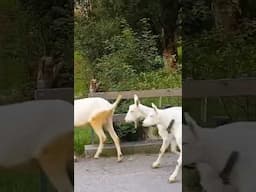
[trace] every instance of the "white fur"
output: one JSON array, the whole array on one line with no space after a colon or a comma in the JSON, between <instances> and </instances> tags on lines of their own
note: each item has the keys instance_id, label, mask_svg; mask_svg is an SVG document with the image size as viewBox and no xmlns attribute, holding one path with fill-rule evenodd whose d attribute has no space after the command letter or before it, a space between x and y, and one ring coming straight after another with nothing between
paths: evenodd
<instances>
[{"instance_id":1,"label":"white fur","mask_svg":"<svg viewBox=\"0 0 256 192\"><path fill-rule=\"evenodd\" d=\"M68 115L72 114L73 110L73 106L67 102L56 100L46 100L44 101L31 101L18 104L14 104L0 107L0 114L1 130L0 139L1 143L0 148L0 165L5 166L12 166L17 164L22 163L32 158L36 158L44 147L59 136L66 133L73 131L73 127L72 118Z\"/></svg>"},{"instance_id":2,"label":"white fur","mask_svg":"<svg viewBox=\"0 0 256 192\"><path fill-rule=\"evenodd\" d=\"M74 101L74 125L75 127L79 127L84 125L88 123L89 119L94 115L99 112L110 109L112 106L113 105L106 100L102 98L96 97L93 98L87 98L79 99Z\"/></svg>"},{"instance_id":3,"label":"white fur","mask_svg":"<svg viewBox=\"0 0 256 192\"><path fill-rule=\"evenodd\" d=\"M237 192L237 191L233 186L229 185L223 185L222 180L219 176L217 172L210 166L206 163L197 163L196 167L199 172L200 176L200 183L203 188L206 192Z\"/></svg>"},{"instance_id":4,"label":"white fur","mask_svg":"<svg viewBox=\"0 0 256 192\"><path fill-rule=\"evenodd\" d=\"M52 160L60 158L53 155L50 147L59 147L53 144L60 138L65 135L73 132L73 118L69 115L73 113L73 106L65 101L55 100L45 100L43 101L32 101L4 106L0 106L0 116L1 128L0 139L1 143L0 148L0 167L11 167L25 163L34 158L37 159L41 167L45 172L58 191L73 191L73 187L69 181L67 173L65 171L69 153L71 149L71 146L67 146L67 150L60 149L62 155L67 158L59 160L57 164L52 165ZM50 155L52 159L44 158L49 155ZM45 153L44 149L48 148L47 153ZM71 135L70 139L72 139Z\"/></svg>"},{"instance_id":5,"label":"white fur","mask_svg":"<svg viewBox=\"0 0 256 192\"><path fill-rule=\"evenodd\" d=\"M79 127L84 125L87 124L90 119L96 114L105 110L108 110L114 106L106 100L102 98L96 97L92 97L94 98L89 98L79 99L74 101L74 125L75 127ZM112 116L107 120L106 119L106 124L104 125L107 131L108 131L114 142L116 147L118 159L118 161L122 161L122 153L120 147L119 139L113 127L113 123ZM103 144L106 139L106 137L103 131L103 126L102 129L98 130L94 130L99 137L100 139L100 143L97 151L94 157L98 158L102 151L104 145Z\"/></svg>"},{"instance_id":6,"label":"white fur","mask_svg":"<svg viewBox=\"0 0 256 192\"><path fill-rule=\"evenodd\" d=\"M158 129L159 134L162 138L163 140L163 144L160 150L160 153L157 160L153 163L153 167L158 167L160 164L161 159L173 136L174 136L175 139L180 150L180 154L178 159L177 162L178 163L173 173L169 176L169 181L172 182L176 181L176 178L180 170L182 161L182 108L180 107L173 107L165 109L157 109L157 108L153 103L152 106L154 108L153 112L149 113L147 117L145 118L143 122L143 126L149 126L156 125ZM172 120L174 120L174 123L171 129L171 134L169 134L167 129L169 125Z\"/></svg>"},{"instance_id":7,"label":"white fur","mask_svg":"<svg viewBox=\"0 0 256 192\"><path fill-rule=\"evenodd\" d=\"M230 178L231 185L239 192L252 192L256 191L256 187L254 179L256 167L255 163L256 161L256 154L248 148L255 146L256 142L255 140L256 136L256 122L240 122L223 125L218 127L214 129L204 128L199 127L193 119L186 113L185 118L189 125L193 125L195 129L194 135L187 126L184 126L184 133L183 142L187 143L183 147L184 153L187 153L188 158L184 158L183 164L189 164L193 162L200 166L201 170L199 169L200 174L204 173L214 175L218 175L224 167L230 154L234 151L237 151L239 154L238 160L232 170ZM215 179L207 178L203 179L208 179L208 183L212 183L212 180L218 182L218 177L215 177ZM208 188L208 191L214 191L209 184L205 184L204 188ZM224 192L224 186L220 186L219 190ZM207 165L209 167L206 169L202 167Z\"/></svg>"}]
</instances>

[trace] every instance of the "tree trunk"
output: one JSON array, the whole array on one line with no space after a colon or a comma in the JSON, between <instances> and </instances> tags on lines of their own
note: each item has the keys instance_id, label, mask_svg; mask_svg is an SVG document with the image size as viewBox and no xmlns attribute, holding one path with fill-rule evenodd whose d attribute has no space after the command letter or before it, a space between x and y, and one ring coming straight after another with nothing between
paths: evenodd
<instances>
[{"instance_id":1,"label":"tree trunk","mask_svg":"<svg viewBox=\"0 0 256 192\"><path fill-rule=\"evenodd\" d=\"M239 20L241 16L241 11L240 7L239 0L213 0L212 5L212 9L215 19L215 24L217 29L223 29L224 32L227 33L233 32L234 30L238 29Z\"/></svg>"},{"instance_id":2,"label":"tree trunk","mask_svg":"<svg viewBox=\"0 0 256 192\"><path fill-rule=\"evenodd\" d=\"M165 42L163 48L163 54L162 52L164 63L164 67L166 71L170 71L178 69L177 68L177 64L176 60L177 50L174 35L175 32L172 32L172 34L168 35L165 36Z\"/></svg>"},{"instance_id":3,"label":"tree trunk","mask_svg":"<svg viewBox=\"0 0 256 192\"><path fill-rule=\"evenodd\" d=\"M162 53L164 62L164 66L166 71L172 71L177 69L176 57L177 53L177 49L175 39L176 27L176 23L178 18L178 14L179 6L178 0L171 0L173 1L167 0L161 0L161 14L160 21L162 28L162 33L161 37L162 45Z\"/></svg>"}]
</instances>

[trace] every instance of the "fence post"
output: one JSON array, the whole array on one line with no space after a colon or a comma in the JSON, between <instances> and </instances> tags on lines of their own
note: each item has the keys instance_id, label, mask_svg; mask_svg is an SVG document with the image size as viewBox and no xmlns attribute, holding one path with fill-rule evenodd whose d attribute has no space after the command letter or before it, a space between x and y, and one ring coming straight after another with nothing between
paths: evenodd
<instances>
[{"instance_id":1,"label":"fence post","mask_svg":"<svg viewBox=\"0 0 256 192\"><path fill-rule=\"evenodd\" d=\"M47 192L47 179L42 169L40 167L40 176L39 191L42 192ZM41 90L39 89L38 89L34 91L34 99L36 100L41 99L38 97L37 90Z\"/></svg>"},{"instance_id":2,"label":"fence post","mask_svg":"<svg viewBox=\"0 0 256 192\"><path fill-rule=\"evenodd\" d=\"M160 97L159 100L159 107L162 107L162 97Z\"/></svg>"},{"instance_id":3,"label":"fence post","mask_svg":"<svg viewBox=\"0 0 256 192\"><path fill-rule=\"evenodd\" d=\"M202 99L201 104L201 119L204 123L207 122L207 108L208 98L206 97Z\"/></svg>"},{"instance_id":4,"label":"fence post","mask_svg":"<svg viewBox=\"0 0 256 192\"><path fill-rule=\"evenodd\" d=\"M99 85L99 84L96 79L91 79L89 89L89 93L93 93L97 92ZM90 130L91 140L91 144L95 144L94 143L95 134L92 128Z\"/></svg>"}]
</instances>

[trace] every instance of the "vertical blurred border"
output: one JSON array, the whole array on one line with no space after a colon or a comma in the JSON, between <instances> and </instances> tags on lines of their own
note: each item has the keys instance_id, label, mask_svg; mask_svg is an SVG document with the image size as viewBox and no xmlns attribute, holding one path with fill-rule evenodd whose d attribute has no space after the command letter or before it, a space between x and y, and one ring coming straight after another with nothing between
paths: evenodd
<instances>
[{"instance_id":1,"label":"vertical blurred border","mask_svg":"<svg viewBox=\"0 0 256 192\"><path fill-rule=\"evenodd\" d=\"M240 121L256 121L256 94L255 89L256 77L256 53L256 37L255 28L256 16L255 12L256 4L254 1L246 1L236 0L232 1L220 0L182 0L183 12L182 23L183 43L183 67L182 71L183 79L183 111L188 112L197 122L200 126L214 128L228 123ZM200 184L200 175L195 167L183 167L183 192L195 192L202 191L202 187ZM192 154L183 153L183 160L189 159ZM232 131L228 137L232 139Z\"/></svg>"},{"instance_id":2,"label":"vertical blurred border","mask_svg":"<svg viewBox=\"0 0 256 192\"><path fill-rule=\"evenodd\" d=\"M73 12L74 10L73 1L69 0L55 1L48 0L44 1L30 0L2 0L0 3L0 100L0 113L4 118L5 110L10 106L15 106L29 101L36 102L40 100L63 100L69 103L73 104L73 58L74 52L73 33ZM6 168L1 161L0 170L0 191L22 191L26 192L33 191L55 191L55 188L44 172L34 157L28 161L16 166ZM70 132L73 136L73 108L72 110L63 111L62 115L69 118L62 120L69 125ZM73 159L68 164L68 170L71 182L73 184ZM0 127L2 137L9 132L5 130L8 127L3 124ZM46 115L42 113L41 120L46 123L50 124L49 120ZM2 143L1 149L12 150L11 146L6 146ZM73 137L70 137L69 147L73 149ZM56 130L47 132L49 139ZM24 114L29 113L29 109L24 108ZM18 139L19 133L13 132ZM13 135L6 135L11 140ZM31 116L31 122L36 121ZM11 117L12 121L15 122L15 118ZM24 145L21 141L18 145ZM70 160L74 156L70 154ZM46 105L43 109L48 110ZM5 156L7 159L12 157ZM22 127L24 130L28 127ZM65 148L69 146L61 146ZM18 130L22 133L23 130Z\"/></svg>"}]
</instances>

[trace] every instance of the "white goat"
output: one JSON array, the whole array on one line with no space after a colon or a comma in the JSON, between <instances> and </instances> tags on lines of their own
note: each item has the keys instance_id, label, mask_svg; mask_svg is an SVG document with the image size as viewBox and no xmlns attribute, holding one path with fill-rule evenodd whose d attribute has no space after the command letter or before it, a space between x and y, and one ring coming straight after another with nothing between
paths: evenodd
<instances>
[{"instance_id":1,"label":"white goat","mask_svg":"<svg viewBox=\"0 0 256 192\"><path fill-rule=\"evenodd\" d=\"M135 126L136 128L137 126L138 121L144 120L148 114L154 112L154 109L150 107L143 105L139 100L138 96L135 93L134 98L134 104L131 105L130 104L129 109L125 117L125 121L128 122L134 122ZM170 141L167 142L171 143L171 151L177 154L178 153L176 149L177 149L177 144L175 140L175 138L174 140L171 134L169 137L168 137ZM153 168L158 167L158 165L156 166L152 165ZM168 145L166 148L170 145L168 143Z\"/></svg>"},{"instance_id":2,"label":"white goat","mask_svg":"<svg viewBox=\"0 0 256 192\"><path fill-rule=\"evenodd\" d=\"M0 139L1 143L0 148L0 167L7 167L18 166L30 161L32 159L37 159L39 164L49 178L50 180L59 192L69 192L73 191L73 187L68 177L68 174L66 169L68 162L72 162L73 146L73 118L69 115L73 114L73 105L64 101L56 100L46 100L44 101L31 101L22 103L3 106L0 107L0 114L1 130Z\"/></svg>"},{"instance_id":3,"label":"white goat","mask_svg":"<svg viewBox=\"0 0 256 192\"><path fill-rule=\"evenodd\" d=\"M163 144L160 150L160 153L157 160L153 163L153 167L157 167L160 165L160 161L164 153L170 142L170 137L174 136L175 139L180 150L180 154L174 171L170 176L169 178L169 182L175 182L178 174L180 170L182 162L182 108L180 107L173 107L165 109L158 109L152 102L152 106L154 110L154 111L148 114L148 116L144 119L143 124L143 126L149 127L148 126L156 125L158 129L159 134L162 138L163 140ZM168 128L170 124L174 119L174 123L172 124L171 131L172 135L168 133Z\"/></svg>"},{"instance_id":4,"label":"white goat","mask_svg":"<svg viewBox=\"0 0 256 192\"><path fill-rule=\"evenodd\" d=\"M188 125L183 128L184 135L183 136L183 150L187 157L182 160L184 165L192 163L196 163L199 167L199 174L206 173L206 177L211 173L212 178L206 178L202 177L206 182L200 182L208 192L217 191L215 190L222 192L226 190L220 179L219 175L225 166L231 153L235 151L238 152L239 156L237 161L230 172L230 184L234 187L236 191L243 192L252 192L256 191L256 187L254 179L256 167L255 163L256 161L256 154L248 148L256 145L255 137L256 139L256 122L238 122L220 126L214 129L206 128L202 128L185 112L185 119Z\"/></svg>"},{"instance_id":5,"label":"white goat","mask_svg":"<svg viewBox=\"0 0 256 192\"><path fill-rule=\"evenodd\" d=\"M91 98L87 98L76 100L75 99L74 106L74 125L75 127L79 127L88 124L89 122L99 138L100 143L96 153L93 158L98 158L101 153L103 149L106 138L103 128L104 127L109 133L114 142L117 152L117 160L120 162L122 159L122 153L121 151L119 139L113 127L113 122L112 118L113 114L114 111L121 99L121 95L119 95L115 102L116 103L111 104L106 100L102 98L97 97ZM111 113L106 112L111 110Z\"/></svg>"}]
</instances>

